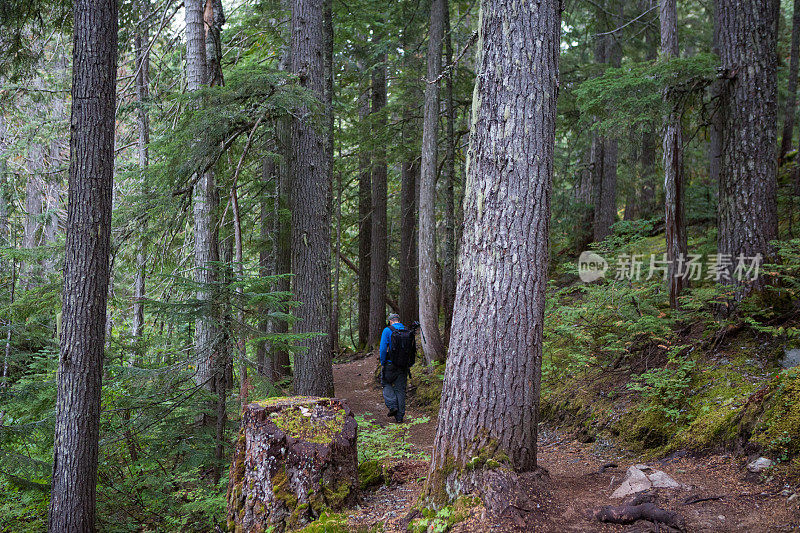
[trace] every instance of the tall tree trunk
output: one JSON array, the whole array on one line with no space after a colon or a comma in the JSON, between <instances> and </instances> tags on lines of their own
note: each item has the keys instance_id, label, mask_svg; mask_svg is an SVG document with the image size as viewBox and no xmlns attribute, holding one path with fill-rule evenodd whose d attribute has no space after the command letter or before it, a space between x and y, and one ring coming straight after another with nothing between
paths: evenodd
<instances>
[{"instance_id":1,"label":"tall tree trunk","mask_svg":"<svg viewBox=\"0 0 800 533\"><path fill-rule=\"evenodd\" d=\"M261 246L259 252L259 275L264 278L275 274L275 264L277 235L272 230L277 227L274 218L279 217L278 175L275 162L271 157L265 157L262 161L262 184L267 191L270 184L274 187L274 201L270 203L266 192L262 193L259 206L260 212L260 236ZM269 342L260 342L256 350L256 372L271 381L273 377L273 352L269 347ZM265 335L274 331L274 323L266 318L268 310L265 308L260 311L264 317L259 323L258 327L261 334Z\"/></svg>"},{"instance_id":2,"label":"tall tree trunk","mask_svg":"<svg viewBox=\"0 0 800 533\"><path fill-rule=\"evenodd\" d=\"M304 117L293 121L290 164L290 172L293 182L291 198L292 233L292 259L295 293L300 305L295 311L298 321L293 329L295 333L316 333L321 334L301 342L307 349L295 355L294 392L299 395L332 396L333 392L331 340L329 334L331 298L330 275L330 223L329 200L331 185L328 173L330 155L326 150L324 134L312 118L305 116L310 110L305 109L299 114ZM299 77L300 85L308 90L322 103L325 97L324 48L325 36L322 1L292 0L291 71ZM328 121L323 117L322 125Z\"/></svg>"},{"instance_id":3,"label":"tall tree trunk","mask_svg":"<svg viewBox=\"0 0 800 533\"><path fill-rule=\"evenodd\" d=\"M753 257L760 253L767 258L773 252L769 242L777 237L776 162L775 153L768 148L775 146L777 117L777 29L779 2L774 0L764 2L724 0L715 0L721 66L727 77L722 92L724 118L723 149L720 172L718 253L731 255L735 267L738 256ZM742 284L737 292L737 300L750 290ZM750 287L760 287L763 282L756 280Z\"/></svg>"},{"instance_id":4,"label":"tall tree trunk","mask_svg":"<svg viewBox=\"0 0 800 533\"><path fill-rule=\"evenodd\" d=\"M472 469L465 467L473 456L489 456L501 463L500 475L513 476L536 468L537 429L546 284L548 279L550 196L553 168L560 31L560 2L552 0L517 5L509 0L482 0L477 71L465 204L464 234L451 342L452 355L447 364L428 487L429 495L436 500L446 499L482 486L482 466Z\"/></svg>"},{"instance_id":5,"label":"tall tree trunk","mask_svg":"<svg viewBox=\"0 0 800 533\"><path fill-rule=\"evenodd\" d=\"M639 162L641 174L640 179L639 216L646 219L654 216L656 212L656 144L655 123L649 121L642 124L641 145ZM657 42L653 31L648 28L645 32L644 38L646 50L646 59L650 61L657 59ZM649 0L644 5L649 8Z\"/></svg>"},{"instance_id":6,"label":"tall tree trunk","mask_svg":"<svg viewBox=\"0 0 800 533\"><path fill-rule=\"evenodd\" d=\"M205 0L205 6L203 15L206 32L207 76L206 84L211 87L224 85L223 74L221 64L222 55L221 32L222 27L225 22L222 0Z\"/></svg>"},{"instance_id":7,"label":"tall tree trunk","mask_svg":"<svg viewBox=\"0 0 800 533\"><path fill-rule=\"evenodd\" d=\"M587 221L591 229L591 235L584 235L584 239L577 239L580 246L578 251L582 252L588 244L597 239L598 232L598 222L604 171L604 156L605 138L600 132L593 130L591 134L589 153L589 166L591 174L591 185L581 189L585 200L591 202L591 207L585 215L584 225ZM593 54L595 63L604 65L607 61L606 53L607 49L606 44L607 36L596 36Z\"/></svg>"},{"instance_id":8,"label":"tall tree trunk","mask_svg":"<svg viewBox=\"0 0 800 533\"><path fill-rule=\"evenodd\" d=\"M670 110L664 120L663 161L665 176L665 219L669 298L671 308L678 309L678 299L686 283L685 278L679 270L681 260L687 257L687 238L685 224L685 208L684 199L685 195L683 169L681 114L674 103L670 103ZM676 0L661 0L660 7L661 53L663 61L679 56ZM668 90L664 97L669 103L670 97Z\"/></svg>"},{"instance_id":9,"label":"tall tree trunk","mask_svg":"<svg viewBox=\"0 0 800 533\"><path fill-rule=\"evenodd\" d=\"M73 5L74 19L71 135L70 140L70 164L62 321L57 391L53 473L48 529L52 533L70 531L94 531L102 369L108 291L113 180L118 18L117 3L111 0L75 0Z\"/></svg>"},{"instance_id":10,"label":"tall tree trunk","mask_svg":"<svg viewBox=\"0 0 800 533\"><path fill-rule=\"evenodd\" d=\"M369 344L371 349L376 349L380 342L381 333L386 322L386 305L388 273L387 171L386 150L382 143L378 142L373 151L373 163L371 183L372 191L371 242L370 262L371 266L370 279L370 313ZM387 99L386 70L386 55L381 52L378 56L378 60L372 72L372 88L373 138L380 138L385 134L386 124L385 108ZM381 47L381 38L376 34L373 41L377 49Z\"/></svg>"},{"instance_id":11,"label":"tall tree trunk","mask_svg":"<svg viewBox=\"0 0 800 533\"><path fill-rule=\"evenodd\" d=\"M197 180L194 186L193 202L194 226L194 280L198 285L196 297L205 306L195 324L196 383L209 391L213 390L218 346L221 334L212 292L218 274L213 264L219 260L216 215L217 201L216 184L213 172L207 170ZM187 61L187 91L196 91L207 84L208 78L206 43L206 33L204 27L204 18L205 0L188 0L185 4L186 21Z\"/></svg>"},{"instance_id":12,"label":"tall tree trunk","mask_svg":"<svg viewBox=\"0 0 800 533\"><path fill-rule=\"evenodd\" d=\"M439 330L439 304L437 280L435 205L436 201L437 137L439 106L439 77L441 70L442 43L445 5L445 0L432 0L431 7L429 41L427 55L427 77L425 89L423 127L422 154L419 203L419 316L422 328L422 345L426 363L444 361L445 349Z\"/></svg>"},{"instance_id":13,"label":"tall tree trunk","mask_svg":"<svg viewBox=\"0 0 800 533\"><path fill-rule=\"evenodd\" d=\"M795 0L793 9L791 43L790 62L788 77L787 95L779 157L779 163L783 162L787 153L792 149L792 144L796 114L798 66L800 53L800 0Z\"/></svg>"},{"instance_id":14,"label":"tall tree trunk","mask_svg":"<svg viewBox=\"0 0 800 533\"><path fill-rule=\"evenodd\" d=\"M335 119L333 106L334 90L334 34L332 4L332 0L324 0L323 6L324 30L325 34L324 53L325 89L326 127L325 152L327 156L326 161L328 165L327 171L329 184L331 182L329 201L329 213L333 208L332 186L334 174L334 123ZM339 353L339 294L338 290L340 265L339 258L340 228L340 203L337 203L336 211L337 235L335 254L335 268L334 293L332 301L329 331L333 353ZM337 187L337 201L341 202L341 190Z\"/></svg>"},{"instance_id":15,"label":"tall tree trunk","mask_svg":"<svg viewBox=\"0 0 800 533\"><path fill-rule=\"evenodd\" d=\"M417 238L416 227L417 216L416 207L416 200L418 192L418 178L419 166L412 160L407 160L402 163L401 172L401 189L400 208L401 212L400 231L399 277L400 284L399 298L399 313L404 324L408 324L417 320L419 311L418 292Z\"/></svg>"},{"instance_id":16,"label":"tall tree trunk","mask_svg":"<svg viewBox=\"0 0 800 533\"><path fill-rule=\"evenodd\" d=\"M719 78L711 86L711 99L713 103L710 120L708 153L709 161L709 182L717 185L717 193L719 192L720 176L720 169L722 161L723 145L723 134L725 126L725 106L723 89L725 81ZM714 21L712 39L712 52L721 57L719 38L719 18L717 13L719 9L715 0L713 17Z\"/></svg>"},{"instance_id":17,"label":"tall tree trunk","mask_svg":"<svg viewBox=\"0 0 800 533\"><path fill-rule=\"evenodd\" d=\"M358 342L360 347L365 347L369 344L370 334L370 296L372 211L371 166L371 155L365 146L369 133L366 127L370 110L370 99L367 90L362 90L359 99L359 122L363 129L358 162L359 173L358 206L359 218L358 225L359 233L358 312ZM359 60L360 70L364 68L363 62Z\"/></svg>"},{"instance_id":18,"label":"tall tree trunk","mask_svg":"<svg viewBox=\"0 0 800 533\"><path fill-rule=\"evenodd\" d=\"M599 188L595 197L595 208L594 241L601 241L611 234L611 227L617 219L617 174L618 140L612 136L603 136L602 141L602 165L599 177ZM608 34L601 37L604 44L603 62L608 64L612 67L619 68L621 60L621 50L618 42L619 36L615 34Z\"/></svg>"},{"instance_id":19,"label":"tall tree trunk","mask_svg":"<svg viewBox=\"0 0 800 533\"><path fill-rule=\"evenodd\" d=\"M445 54L447 65L451 67L445 78L446 149L444 169L445 179L445 213L442 282L443 307L445 324L444 331L445 344L449 343L452 320L456 286L456 251L455 228L455 199L454 195L455 173L455 136L454 132L455 112L453 97L453 55L451 29L448 4L445 0L444 15Z\"/></svg>"},{"instance_id":20,"label":"tall tree trunk","mask_svg":"<svg viewBox=\"0 0 800 533\"><path fill-rule=\"evenodd\" d=\"M276 283L275 290L282 292L290 292L291 279L287 276L291 273L292 247L291 214L289 210L291 202L292 178L289 167L289 161L291 157L291 121L287 118L280 118L276 126L276 139L278 147L278 152L281 156L277 169L278 173L276 187L276 211L274 232L276 237L275 266L275 273L282 276ZM272 372L273 380L277 381L291 374L291 366L288 350L275 348L272 351ZM284 31L281 33L286 36L286 43L283 48L278 67L281 70L289 70L291 66L291 47L289 43L292 33ZM285 321L277 321L273 326L275 333L285 333L289 332L289 324ZM289 13L290 5L289 0L281 0L281 6L284 12Z\"/></svg>"},{"instance_id":21,"label":"tall tree trunk","mask_svg":"<svg viewBox=\"0 0 800 533\"><path fill-rule=\"evenodd\" d=\"M134 37L135 59L135 76L136 98L138 106L137 113L137 130L138 134L137 145L138 164L141 172L141 189L144 202L147 202L148 190L146 172L149 162L149 118L146 106L149 95L149 42L148 21L150 9L149 0L137 0L138 17L137 30ZM143 215L139 227L139 239L136 260L136 274L133 293L133 312L131 332L134 342L138 343L143 331L144 319L144 300L146 292L145 278L147 257L147 217ZM138 345L135 352L139 352Z\"/></svg>"},{"instance_id":22,"label":"tall tree trunk","mask_svg":"<svg viewBox=\"0 0 800 533\"><path fill-rule=\"evenodd\" d=\"M0 246L6 247L11 245L11 234L9 222L9 214L11 202L10 187L8 181L7 150L7 129L4 114L0 111ZM4 339L3 358L0 387L7 387L8 368L11 348L12 316L10 310L7 318L3 325L5 332ZM11 273L10 286L5 289L9 297L9 303L13 303L16 279L16 266L13 261L9 264L0 257L0 271L8 272L10 267ZM4 418L1 411L0 418Z\"/></svg>"},{"instance_id":23,"label":"tall tree trunk","mask_svg":"<svg viewBox=\"0 0 800 533\"><path fill-rule=\"evenodd\" d=\"M575 225L574 240L575 252L579 254L587 249L593 238L594 202L594 192L595 178L598 171L595 167L598 163L596 152L601 146L598 140L598 133L593 131L590 134L589 146L586 150L584 156L585 161L578 172L575 196L578 212L578 220Z\"/></svg>"}]
</instances>

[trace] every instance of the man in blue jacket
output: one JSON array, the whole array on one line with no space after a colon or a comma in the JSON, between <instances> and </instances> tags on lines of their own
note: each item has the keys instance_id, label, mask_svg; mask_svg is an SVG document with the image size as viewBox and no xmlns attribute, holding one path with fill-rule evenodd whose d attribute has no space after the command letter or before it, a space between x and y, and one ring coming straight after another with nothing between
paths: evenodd
<instances>
[{"instance_id":1,"label":"man in blue jacket","mask_svg":"<svg viewBox=\"0 0 800 533\"><path fill-rule=\"evenodd\" d=\"M382 366L381 381L383 388L383 396L385 404L389 410L386 416L394 417L397 423L402 423L404 419L407 381L407 369L397 367L387 358L391 345L392 328L404 330L405 326L400 323L400 318L398 314L389 314L388 319L389 327L384 328L381 336L380 347L380 362Z\"/></svg>"}]
</instances>

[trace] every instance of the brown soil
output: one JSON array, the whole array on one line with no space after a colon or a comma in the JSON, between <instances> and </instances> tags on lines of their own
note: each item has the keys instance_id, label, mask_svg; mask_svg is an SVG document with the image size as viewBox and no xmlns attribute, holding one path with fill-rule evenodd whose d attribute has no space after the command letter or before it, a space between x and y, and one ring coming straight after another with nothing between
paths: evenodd
<instances>
[{"instance_id":1,"label":"brown soil","mask_svg":"<svg viewBox=\"0 0 800 533\"><path fill-rule=\"evenodd\" d=\"M523 527L508 519L489 516L482 507L473 508L468 518L452 528L453 532L532 531L550 533L599 531L649 532L658 530L652 523L643 521L624 526L600 523L592 517L592 511L604 505L621 505L620 500L611 500L610 495L620 483L628 466L645 461L615 447L612 443L601 441L590 444L583 444L555 429L540 430L539 464L549 471L550 477L543 493L537 497L542 509L527 516L527 525ZM657 489L657 506L682 514L690 532L769 532L800 531L800 496L789 502L786 494L800 493L800 485L784 483L776 479L746 480L745 458L722 454L694 457L681 452L671 458L644 463L654 468L666 472L686 488L671 490ZM354 529L367 529L382 524L384 531L405 531L406 518L422 489L428 470L427 461L395 461L388 468L389 484L363 492L361 505L349 512L350 526ZM354 413L368 416L380 424L390 424L374 374L377 364L372 356L333 366L336 396L347 400ZM435 418L429 422L411 426L409 440L420 450L430 453L436 427ZM406 416L419 417L424 414L409 405ZM617 467L600 468L612 462ZM688 503L704 497L713 499Z\"/></svg>"}]
</instances>

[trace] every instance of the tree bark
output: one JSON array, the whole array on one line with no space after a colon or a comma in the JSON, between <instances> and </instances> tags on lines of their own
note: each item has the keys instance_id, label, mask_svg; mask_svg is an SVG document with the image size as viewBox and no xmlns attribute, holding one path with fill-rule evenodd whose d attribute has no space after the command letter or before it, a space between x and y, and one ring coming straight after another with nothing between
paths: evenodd
<instances>
[{"instance_id":1,"label":"tree bark","mask_svg":"<svg viewBox=\"0 0 800 533\"><path fill-rule=\"evenodd\" d=\"M279 216L278 185L278 175L275 162L271 157L265 157L262 161L261 170L263 187L267 190L271 183L274 188L274 201L270 204L267 192L262 193L260 201L260 236L261 246L259 252L259 275L264 278L275 274L275 263L277 235L274 234L273 229L278 227L273 219ZM269 349L267 341L259 343L256 352L256 372L271 381L273 377L273 352ZM274 323L266 318L267 310L262 308L261 312L265 318L259 322L259 331L265 335L273 331Z\"/></svg>"},{"instance_id":2,"label":"tree bark","mask_svg":"<svg viewBox=\"0 0 800 533\"><path fill-rule=\"evenodd\" d=\"M722 90L722 106L724 125L720 171L718 253L729 254L735 265L739 256L753 257L760 253L767 258L773 252L769 242L777 237L777 171L775 154L769 147L775 146L777 134L777 30L779 2L774 0L764 2L748 1L719 0L715 2L721 64L726 77ZM750 290L741 283L736 296L739 300ZM763 282L756 280L750 287L760 287ZM755 34L759 39L750 39Z\"/></svg>"},{"instance_id":3,"label":"tree bark","mask_svg":"<svg viewBox=\"0 0 800 533\"><path fill-rule=\"evenodd\" d=\"M599 187L596 191L595 198L594 241L601 241L611 234L611 227L616 220L617 214L616 198L617 194L617 173L618 143L616 138L612 136L603 136L601 140L602 144L602 164L597 182ZM612 67L619 68L621 59L621 51L618 42L618 36L614 34L608 34L601 37L603 51L603 63L607 63Z\"/></svg>"},{"instance_id":4,"label":"tree bark","mask_svg":"<svg viewBox=\"0 0 800 533\"><path fill-rule=\"evenodd\" d=\"M560 3L556 0L517 4L509 0L484 0L481 5L476 87L472 114L475 118L471 133L464 214L464 227L450 357L447 365L427 491L434 500L447 500L480 484L483 475L496 468L508 475L535 470L545 293L548 278L550 197L553 169L560 32ZM479 455L494 459L470 469L466 464Z\"/></svg>"},{"instance_id":5,"label":"tree bark","mask_svg":"<svg viewBox=\"0 0 800 533\"><path fill-rule=\"evenodd\" d=\"M445 78L446 145L444 170L445 184L445 203L444 246L442 276L442 294L444 317L444 340L445 344L449 343L452 320L456 286L456 251L455 228L455 199L454 195L455 173L455 111L453 97L453 78L454 74L452 66L453 56L448 0L445 0L444 14L445 54L447 65L451 67Z\"/></svg>"},{"instance_id":6,"label":"tree bark","mask_svg":"<svg viewBox=\"0 0 800 533\"><path fill-rule=\"evenodd\" d=\"M313 333L319 334L300 343L306 350L295 354L294 392L299 395L328 396L333 395L332 348L329 333L331 300L330 273L330 220L329 199L331 184L328 173L330 153L326 153L325 136L318 123L327 124L324 107L322 121L316 122L307 108L299 110L298 117L293 120L290 165L290 172L293 181L291 199L292 233L292 260L295 295L300 304L295 311L298 321L293 329L296 334ZM299 83L323 104L325 96L324 50L325 36L322 0L292 0L291 71L298 76Z\"/></svg>"},{"instance_id":7,"label":"tree bark","mask_svg":"<svg viewBox=\"0 0 800 533\"><path fill-rule=\"evenodd\" d=\"M213 288L217 278L215 263L219 260L218 239L216 217L218 201L215 178L212 171L206 171L199 177L194 187L193 204L194 224L194 280L198 285L196 298L204 307L195 324L195 347L196 367L195 382L210 392L214 387L214 372L221 333L219 327L217 307L213 302ZM187 0L185 4L187 53L187 91L196 91L206 85L209 79L209 72L207 60L207 40L204 20L206 0Z\"/></svg>"},{"instance_id":8,"label":"tree bark","mask_svg":"<svg viewBox=\"0 0 800 533\"><path fill-rule=\"evenodd\" d=\"M678 299L687 282L679 269L682 259L687 257L687 238L685 224L685 202L681 116L680 110L673 104L664 120L663 159L665 178L665 213L666 245L668 265L667 280L670 306L674 309L678 309ZM661 49L662 60L668 60L679 56L676 0L661 0L660 5ZM669 102L669 88L664 98Z\"/></svg>"},{"instance_id":9,"label":"tree bark","mask_svg":"<svg viewBox=\"0 0 800 533\"><path fill-rule=\"evenodd\" d=\"M359 122L364 130L362 134L361 145L359 149L359 195L358 199L359 221L358 225L359 233L358 312L358 338L359 346L363 348L369 344L370 332L370 294L372 210L371 173L371 158L370 151L365 147L369 132L366 126L370 110L370 99L366 90L362 90L359 100ZM364 68L363 61L359 61L360 67Z\"/></svg>"},{"instance_id":10,"label":"tree bark","mask_svg":"<svg viewBox=\"0 0 800 533\"><path fill-rule=\"evenodd\" d=\"M417 220L416 200L417 196L419 166L412 160L407 160L402 163L401 172L401 193L400 206L401 212L399 270L400 287L399 296L399 313L404 324L408 324L417 320L419 308L418 291L417 230L416 226Z\"/></svg>"},{"instance_id":11,"label":"tree bark","mask_svg":"<svg viewBox=\"0 0 800 533\"><path fill-rule=\"evenodd\" d=\"M64 282L63 316L58 375L52 487L47 530L54 533L67 531L94 532L102 369L108 291L114 155L118 15L116 2L109 0L76 0L73 5L74 21L70 164Z\"/></svg>"},{"instance_id":12,"label":"tree bark","mask_svg":"<svg viewBox=\"0 0 800 533\"><path fill-rule=\"evenodd\" d=\"M640 164L641 172L640 180L639 217L647 219L653 217L656 212L656 136L655 132L656 126L652 121L644 122L641 138ZM657 45L654 32L648 29L645 33L646 59L651 61L657 59Z\"/></svg>"},{"instance_id":13,"label":"tree bark","mask_svg":"<svg viewBox=\"0 0 800 533\"><path fill-rule=\"evenodd\" d=\"M439 76L441 72L441 63L445 0L431 0L430 33L427 55L427 78L425 84L422 153L419 204L419 314L422 330L422 346L426 363L444 361L445 349L439 330L439 304L437 280L435 204L436 202L437 136L439 109Z\"/></svg>"},{"instance_id":14,"label":"tree bark","mask_svg":"<svg viewBox=\"0 0 800 533\"><path fill-rule=\"evenodd\" d=\"M370 265L370 307L369 348L375 350L380 343L380 336L386 322L386 305L388 274L387 199L387 173L386 150L379 142L373 152L373 163L371 183L372 203ZM372 74L372 88L373 138L378 138L384 134L386 127L385 107L387 98L386 71L386 54L380 53ZM381 39L377 35L372 39L377 48L381 48Z\"/></svg>"},{"instance_id":15,"label":"tree bark","mask_svg":"<svg viewBox=\"0 0 800 533\"><path fill-rule=\"evenodd\" d=\"M136 98L138 107L137 112L137 147L138 163L141 173L141 189L143 197L143 201L147 201L148 189L146 178L146 170L149 164L149 117L146 106L149 95L149 52L148 43L149 39L148 20L150 9L149 0L137 0L138 19L137 30L134 37L135 59L135 78ZM133 293L133 311L131 333L135 343L139 340L143 332L144 320L144 300L146 293L146 284L145 279L147 259L146 255L147 247L147 217L143 215L139 227L139 241L137 245L136 268L136 274ZM134 349L138 354L139 346Z\"/></svg>"},{"instance_id":16,"label":"tree bark","mask_svg":"<svg viewBox=\"0 0 800 533\"><path fill-rule=\"evenodd\" d=\"M327 167L330 194L329 199L329 213L333 208L332 184L334 177L334 111L333 107L334 89L334 35L332 5L332 0L324 0L323 11L325 39L324 48L325 93L326 121L326 131L325 148ZM338 353L339 349L339 271L340 265L338 255L340 244L340 212L341 190L337 187L337 194L336 221L337 225L336 242L336 248L334 252L335 264L334 294L332 300L329 332L331 340L331 348L333 353Z\"/></svg>"},{"instance_id":17,"label":"tree bark","mask_svg":"<svg viewBox=\"0 0 800 533\"><path fill-rule=\"evenodd\" d=\"M279 161L276 189L276 211L274 232L276 236L275 273L282 276L276 283L275 290L282 292L289 292L291 288L291 280L287 275L291 274L292 248L291 215L288 211L291 205L292 178L289 167L289 161L291 157L291 121L287 118L280 118L276 126L276 139L281 157ZM288 351L284 349L273 349L272 364L272 372L273 380L277 381L291 374L291 365ZM291 37L290 32L285 32L287 44L283 48L281 58L278 66L280 70L289 70L291 66L291 47L289 43ZM289 324L285 321L277 321L273 327L275 333L285 333L289 332ZM290 7L288 0L281 0L281 7L288 14Z\"/></svg>"},{"instance_id":18,"label":"tree bark","mask_svg":"<svg viewBox=\"0 0 800 533\"><path fill-rule=\"evenodd\" d=\"M784 162L786 154L792 149L793 143L793 137L796 114L798 66L800 53L800 0L795 0L793 9L791 43L790 61L788 77L787 95L779 157L779 164Z\"/></svg>"}]
</instances>

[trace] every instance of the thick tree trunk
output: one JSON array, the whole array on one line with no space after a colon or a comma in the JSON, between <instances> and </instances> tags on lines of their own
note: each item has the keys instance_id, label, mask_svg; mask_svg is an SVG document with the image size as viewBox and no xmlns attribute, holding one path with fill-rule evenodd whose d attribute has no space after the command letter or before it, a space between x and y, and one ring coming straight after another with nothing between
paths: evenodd
<instances>
[{"instance_id":1,"label":"thick tree trunk","mask_svg":"<svg viewBox=\"0 0 800 533\"><path fill-rule=\"evenodd\" d=\"M118 15L116 2L109 0L76 0L73 5L74 14L71 136L70 141L70 165L64 281L63 315L58 374L52 486L47 530L53 533L95 531L95 511L102 368L109 272L113 177Z\"/></svg>"},{"instance_id":2,"label":"thick tree trunk","mask_svg":"<svg viewBox=\"0 0 800 533\"><path fill-rule=\"evenodd\" d=\"M481 5L476 84L464 214L464 227L450 357L447 365L428 485L429 497L441 501L480 486L489 470L508 476L535 469L545 294L548 277L550 202L554 147L560 35L560 3L556 0L517 4L509 0L484 0ZM493 460L468 466L473 457L484 457Z\"/></svg>"},{"instance_id":3,"label":"thick tree trunk","mask_svg":"<svg viewBox=\"0 0 800 533\"><path fill-rule=\"evenodd\" d=\"M792 149L792 144L796 114L798 66L800 53L800 0L795 0L793 9L791 43L790 61L788 77L787 95L779 157L779 163L783 162L787 153Z\"/></svg>"},{"instance_id":4,"label":"thick tree trunk","mask_svg":"<svg viewBox=\"0 0 800 533\"><path fill-rule=\"evenodd\" d=\"M685 277L679 270L681 260L687 257L687 238L685 224L684 184L682 135L680 110L672 104L664 123L663 155L665 198L665 219L667 259L669 263L667 276L670 306L675 310L678 306L678 299L686 283ZM661 55L663 60L679 57L676 0L660 0ZM664 95L669 101L669 93Z\"/></svg>"},{"instance_id":5,"label":"thick tree trunk","mask_svg":"<svg viewBox=\"0 0 800 533\"><path fill-rule=\"evenodd\" d=\"M422 328L422 345L426 363L445 360L445 349L439 330L439 293L437 281L435 205L436 201L437 137L439 106L439 76L441 72L441 63L445 0L431 0L430 33L427 55L427 78L425 88L421 172L419 202L419 317Z\"/></svg>"},{"instance_id":6,"label":"thick tree trunk","mask_svg":"<svg viewBox=\"0 0 800 533\"><path fill-rule=\"evenodd\" d=\"M370 332L370 296L372 209L371 174L371 155L365 146L369 132L362 131L362 144L359 149L359 191L358 202L359 220L358 224L359 234L358 313L358 342L360 347L365 347L369 344ZM362 90L359 100L359 122L365 130L370 110L370 100L367 90ZM360 62L360 67L364 69L364 63Z\"/></svg>"},{"instance_id":7,"label":"thick tree trunk","mask_svg":"<svg viewBox=\"0 0 800 533\"><path fill-rule=\"evenodd\" d=\"M373 163L371 184L372 190L371 244L370 257L370 308L369 345L371 349L378 349L381 333L386 323L386 305L388 274L387 169L386 150L382 143L378 143L373 152ZM386 67L386 55L381 53L372 73L372 112L375 116L372 122L374 126L373 137L383 136L386 127L386 118L384 109L387 100ZM372 39L376 47L380 47L380 37L376 36Z\"/></svg>"},{"instance_id":8,"label":"thick tree trunk","mask_svg":"<svg viewBox=\"0 0 800 533\"><path fill-rule=\"evenodd\" d=\"M194 226L194 280L198 285L196 299L205 305L195 324L196 383L211 391L214 387L214 373L221 333L219 329L217 305L213 304L213 287L218 276L214 264L219 260L218 239L216 217L218 200L215 177L212 171L206 171L198 178L194 188L193 202ZM204 26L204 12L207 3L203 0L189 0L185 3L187 54L187 91L196 91L206 85L209 79L207 56L207 38Z\"/></svg>"},{"instance_id":9,"label":"thick tree trunk","mask_svg":"<svg viewBox=\"0 0 800 533\"><path fill-rule=\"evenodd\" d=\"M329 334L331 299L330 274L330 220L329 199L331 184L328 173L330 153L326 153L325 136L307 109L303 109L293 122L290 164L290 172L293 181L291 198L293 279L295 296L300 303L295 311L298 321L293 328L295 333L316 333L320 334L301 342L307 349L295 354L294 392L299 395L328 396L333 395L332 348ZM291 71L299 77L300 85L308 90L322 103L325 97L324 54L325 36L322 0L292 0ZM322 125L328 120L323 116Z\"/></svg>"},{"instance_id":10,"label":"thick tree trunk","mask_svg":"<svg viewBox=\"0 0 800 533\"><path fill-rule=\"evenodd\" d=\"M776 50L779 2L775 0L763 2L750 1L716 0L716 8L721 66L726 76L722 90L722 104L724 118L723 149L720 171L718 253L729 254L736 266L739 256L753 257L760 253L765 257L771 255L772 249L769 242L777 237L776 162L774 151L770 150L776 144L777 104ZM737 293L737 300L750 290L743 286ZM758 287L762 284L757 280L750 287ZM760 36L754 40L748 36Z\"/></svg>"},{"instance_id":11,"label":"thick tree trunk","mask_svg":"<svg viewBox=\"0 0 800 533\"><path fill-rule=\"evenodd\" d=\"M453 97L453 79L454 73L451 67L445 78L446 145L444 170L445 178L445 213L442 279L442 296L444 316L444 334L445 344L449 343L452 320L456 286L456 258L454 185L455 181L455 137L454 133L455 113ZM445 20L445 54L447 65L451 66L453 59L453 54L449 10L449 6L445 0L444 16Z\"/></svg>"},{"instance_id":12,"label":"thick tree trunk","mask_svg":"<svg viewBox=\"0 0 800 533\"><path fill-rule=\"evenodd\" d=\"M148 0L137 0L138 16L138 26L134 37L135 59L135 78L136 98L138 106L137 115L137 130L138 134L137 145L138 164L141 171L141 188L144 201L147 201L148 189L146 178L146 170L149 164L149 117L146 107L149 96L149 43L148 20L150 8ZM145 280L147 257L147 217L142 217L139 228L140 232L136 260L136 274L133 293L133 311L131 332L134 342L138 342L143 332L144 318L144 300L146 292Z\"/></svg>"}]
</instances>

